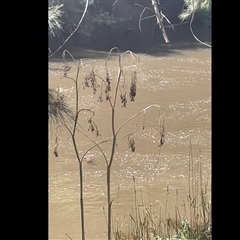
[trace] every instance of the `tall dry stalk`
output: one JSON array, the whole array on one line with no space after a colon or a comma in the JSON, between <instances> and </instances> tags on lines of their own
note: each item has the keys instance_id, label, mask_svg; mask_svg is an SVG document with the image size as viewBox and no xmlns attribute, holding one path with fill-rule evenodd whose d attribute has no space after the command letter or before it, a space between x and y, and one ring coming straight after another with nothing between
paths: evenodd
<instances>
[{"instance_id":1,"label":"tall dry stalk","mask_svg":"<svg viewBox=\"0 0 240 240\"><path fill-rule=\"evenodd\" d=\"M65 68L64 77L73 81L75 89L75 115L73 125L65 124L65 125L71 136L79 167L80 193L81 223L82 239L85 240L84 213L83 190L83 170L82 163L84 158L89 151L97 147L104 157L106 164L107 178L106 176L107 192L107 218L108 240L112 239L111 235L112 233L112 204L113 200L111 197L111 169L115 153L115 148L118 140L125 138L128 138L129 147L133 153L135 150L135 144L134 135L130 133L119 138L119 133L124 126L141 114L145 115L148 110L152 108L157 108L159 112L159 147L163 146L165 133L164 123L165 117L165 111L159 104L153 104L146 107L132 116L120 125L120 127L116 128L115 122L117 106L116 105L119 98L123 107L127 107L127 87L129 90L129 97L130 101L134 101L136 96L137 86L137 69L139 61L139 57L131 51L127 51L121 54L118 48L111 49L105 62L105 68L106 72L105 79L95 73L94 63L93 61L90 73L84 75L82 83L85 88L93 88L93 94L96 94L98 88L102 89L101 90L98 100L99 102L106 101L109 103L111 114L111 131L112 129L111 137L105 140L99 142L95 141L78 128L79 115L81 111L88 111L93 115L88 122L91 125L89 129L99 135L97 126L93 120L94 112L90 109L81 109L79 105L79 84L80 70L85 68L82 59L78 63L68 51L63 51L63 58L65 62ZM115 88L112 95L112 80L110 77L108 63L111 55L114 50L118 50L118 72L115 85ZM88 138L94 145L86 150L84 154L80 157L76 140L76 131ZM69 69L65 56L67 52L75 63L77 67L76 78L69 77L67 73ZM111 142L110 156L108 160L101 146L101 145L107 142ZM127 54L131 56L134 64L124 67L122 61L123 57ZM127 85L124 72L128 69L131 69L131 75L130 84Z\"/></svg>"},{"instance_id":2,"label":"tall dry stalk","mask_svg":"<svg viewBox=\"0 0 240 240\"><path fill-rule=\"evenodd\" d=\"M108 87L106 93L106 98L110 105L111 109L111 118L112 138L112 142L111 153L109 161L107 161L107 192L108 214L108 240L112 239L111 238L111 233L112 229L111 224L112 214L111 207L112 203L111 194L111 187L110 189L111 181L111 168L113 161L114 157L117 138L119 133L124 126L129 122L141 114L145 114L147 110L153 107L157 108L164 113L160 116L159 123L162 127L164 132L164 120L165 114L164 109L160 106L156 104L151 105L145 108L134 115L128 119L124 123L123 122L117 130L115 124L116 105L117 97L119 93L119 87L121 78L124 78L124 86L125 88L124 68L122 64L122 59L125 54L130 54L134 62L132 66L132 70L130 87L129 92L129 96L131 101L135 101L137 82L137 72L138 56L131 51L127 51L122 54L119 53L118 61L119 59L119 65L117 81L114 93L113 102L109 96L109 93L111 88L109 79L110 80L107 68L107 62L109 58L112 51L116 49L119 52L118 48L114 48L110 50L109 55L106 61L106 68L107 72L106 77L106 82ZM134 153L135 150L135 141L133 135L129 134L128 136L129 146ZM126 108L127 100L126 92L120 92L120 97L122 105ZM160 145L164 144L163 143L164 134L163 131L160 135ZM129 66L125 67L129 69Z\"/></svg>"},{"instance_id":3,"label":"tall dry stalk","mask_svg":"<svg viewBox=\"0 0 240 240\"><path fill-rule=\"evenodd\" d=\"M105 95L105 100L109 103L110 107L111 115L111 123L112 135L109 141L112 141L111 152L110 157L111 158L107 159L105 154L103 154L106 162L107 172L107 213L108 235L108 240L112 239L111 238L112 230L112 204L113 200L111 198L111 169L114 157L117 140L126 137L128 138L129 146L128 146L134 153L135 149L135 142L133 134L128 134L122 137L118 137L121 130L124 126L139 115L144 114L151 108L157 108L161 113L159 119L160 131L159 136L160 134L159 146L162 146L164 142L164 131L165 133L164 124L165 112L163 108L159 105L155 104L148 106L131 117L121 124L117 130L115 125L116 109L116 103L119 96L123 107L127 107L127 85L124 73L126 69L131 69L131 77L129 89L129 95L130 101L134 101L136 96L137 86L137 70L139 59L137 55L130 51L127 51L121 54L118 48L112 48L110 51L105 63L106 74L105 79L101 78L103 85L105 88L103 93L103 88L99 97L99 102L103 101L103 94ZM116 83L113 95L111 95L112 85L112 80L109 73L108 62L112 53L116 49L118 53L118 74L116 79ZM124 67L122 63L122 59L127 54L131 56L133 63L132 65ZM104 142L99 142L101 143L96 144L91 148L87 150L85 154L91 149L97 146L99 149L99 145Z\"/></svg>"},{"instance_id":4,"label":"tall dry stalk","mask_svg":"<svg viewBox=\"0 0 240 240\"><path fill-rule=\"evenodd\" d=\"M99 84L93 84L97 77L101 80L101 92L98 101L101 102L105 100L109 103L110 107L111 115L111 129L112 131L111 138L108 139L95 144L85 152L83 156L84 156L91 150L96 147L100 150L105 160L107 169L107 175L106 179L107 189L107 220L108 236L108 240L112 239L112 203L113 201L111 197L111 169L114 157L117 140L124 138L128 138L129 146L128 146L134 153L135 149L135 141L132 132L122 137L118 137L121 130L125 125L137 117L138 115L143 114L145 115L147 111L151 108L157 108L161 114L159 114L159 122L160 130L159 134L160 138L159 142L159 146L162 146L164 142L164 137L165 131L164 127L165 111L161 106L157 104L153 104L148 106L137 113L131 117L121 124L119 128L116 129L115 123L116 111L116 103L119 96L123 107L127 107L127 85L124 73L126 69L131 69L131 78L129 90L129 95L130 101L134 101L136 96L137 86L137 70L139 59L137 55L130 51L127 51L121 54L117 47L111 49L105 62L105 66L106 74L105 79L95 74L94 69L91 74L91 75L95 80L89 82L89 78L86 79L85 86L88 87L91 85L94 90L94 86L100 86ZM118 74L116 80L116 85L114 90L113 95L111 95L112 89L112 80L109 73L108 62L112 53L116 49L118 53ZM104 143L110 141L112 142L111 149L111 153L109 159L107 159L100 145ZM124 67L122 63L122 58L129 53L133 61L133 64L129 66ZM95 88L94 93L97 92ZM105 98L102 96L105 95Z\"/></svg>"},{"instance_id":5,"label":"tall dry stalk","mask_svg":"<svg viewBox=\"0 0 240 240\"><path fill-rule=\"evenodd\" d=\"M181 209L179 206L179 192L177 188L175 198L176 198L175 211L175 219L171 219L168 210L168 196L170 193L168 186L166 193L166 201L164 207L158 199L155 203L159 204L159 209L158 214L153 210L154 204L150 204L149 206L144 205L144 202L142 198L142 204L138 204L136 195L137 195L135 184L135 179L133 184L135 201L133 201L134 207L133 205L128 224L130 230L123 232L122 230L118 232L116 228L114 234L116 240L126 240L131 239L135 240L144 239L148 240L157 239L165 240L170 239L180 240L187 239L195 239L208 240L212 239L211 226L211 201L209 201L208 184L208 178L204 185L202 157L200 149L196 161L193 157L192 148L191 132L190 131L188 169L188 176L189 174L188 185L189 190L186 201L183 197ZM144 210L142 214L138 213L140 208ZM161 209L163 206L165 209L163 215Z\"/></svg>"},{"instance_id":6,"label":"tall dry stalk","mask_svg":"<svg viewBox=\"0 0 240 240\"><path fill-rule=\"evenodd\" d=\"M70 79L74 82L75 96L75 107L73 120L73 124L72 125L66 124L64 121L64 125L70 134L74 149L78 163L79 169L79 178L80 190L80 194L79 201L80 199L81 218L81 222L80 220L81 226L82 240L85 240L85 230L84 211L83 192L83 174L82 159L79 154L76 138L77 124L78 124L79 114L81 110L79 107L79 86L78 82L80 70L82 66L79 63L77 66L77 71L76 76L77 77L73 78L67 76L67 69L69 68L65 68L64 75L66 78Z\"/></svg>"},{"instance_id":7,"label":"tall dry stalk","mask_svg":"<svg viewBox=\"0 0 240 240\"><path fill-rule=\"evenodd\" d=\"M203 170L201 155L201 149L199 149L198 159L196 161L193 157L192 150L192 143L191 138L192 130L189 133L189 157L188 176L189 174L188 184L189 192L187 196L187 202L183 201L185 216L181 218L181 225L183 226L177 228L176 231L178 236L183 236L187 238L195 238L197 237L201 239L211 239L211 201L208 200L208 190L207 188L208 184L208 180L203 186L203 175L202 168ZM189 216L187 217L188 213L189 211Z\"/></svg>"},{"instance_id":8,"label":"tall dry stalk","mask_svg":"<svg viewBox=\"0 0 240 240\"><path fill-rule=\"evenodd\" d=\"M81 214L80 219L82 240L85 240L85 229L84 212L83 189L83 164L82 166L83 160L85 155L81 156L80 156L76 138L76 132L80 133L86 137L90 140L95 144L95 141L88 137L88 135L83 132L84 131L79 130L79 114L82 112L88 112L92 115L88 121L90 130L93 132L98 132L97 126L93 120L93 117L95 113L90 109L84 109L80 107L79 102L79 89L80 91L79 85L80 71L84 66L83 62L81 59L78 63L69 52L65 50L63 53L63 58L65 62L64 71L64 77L71 80L74 84L75 94L75 107L74 111L71 111L72 115L71 116L71 120L73 121L67 122L66 120L65 122L63 118L58 118L58 120L68 131L71 137L72 142L76 157L78 162L79 172L79 182L80 186L79 193L79 199ZM75 63L77 68L77 70L75 78L68 76L68 72L70 68L67 64L67 62L65 56L68 53ZM57 158L58 154L57 149L55 146L54 153Z\"/></svg>"}]
</instances>

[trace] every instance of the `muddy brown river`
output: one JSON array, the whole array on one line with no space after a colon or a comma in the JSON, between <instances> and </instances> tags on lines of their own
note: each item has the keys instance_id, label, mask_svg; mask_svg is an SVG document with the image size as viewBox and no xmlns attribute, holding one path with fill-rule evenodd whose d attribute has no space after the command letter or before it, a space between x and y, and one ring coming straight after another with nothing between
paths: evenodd
<instances>
[{"instance_id":1,"label":"muddy brown river","mask_svg":"<svg viewBox=\"0 0 240 240\"><path fill-rule=\"evenodd\" d=\"M190 138L191 136L192 158L195 167L201 161L201 168L204 185L207 181L210 192L211 168L211 49L200 49L175 51L170 54L155 54L154 56L146 54L139 54L140 60L137 72L137 94L134 102L127 101L127 108L121 107L120 98L118 100L116 114L116 126L119 126L130 117L144 108L151 104L157 104L163 107L166 113L165 122L165 143L159 149L159 128L158 123L159 111L153 108L147 111L145 118L145 129L142 131L143 121L143 114L139 116L127 124L120 132L120 137L130 133L134 134L136 146L135 152L131 152L127 139L119 140L117 146L112 168L111 185L113 204L113 218L128 222L128 214L134 205L133 175L134 176L139 200L144 199L145 204L161 202L163 216L173 218L177 199L176 192L178 190L179 208L182 212L180 201L188 195L189 179L189 164ZM63 129L58 134L58 158L53 155L56 134L52 125L49 129L49 240L64 239L66 232L73 240L80 239L81 234L80 227L79 182L78 164L69 133ZM84 193L85 215L86 239L106 239L107 225L104 210L107 206L106 183L106 165L100 151L94 147L89 154L94 154L94 160L89 163L83 163L84 179ZM86 113L80 115L81 130L97 141L111 137L111 114L108 102L98 103L99 90L94 96L91 89L83 89L81 84L79 102L81 108L93 108L95 115L94 119L98 126L101 136L96 138L94 134L88 131L86 121L90 115ZM65 93L66 99L70 106L74 107L74 86L71 80L63 78L63 61L50 61L49 66L49 87L56 88ZM98 56L95 62L95 69L98 75L105 76L105 59L98 53L91 53L90 57ZM80 156L92 146L91 142L82 135L76 134ZM118 67L118 58L112 57L108 64L111 77L116 82ZM105 153L109 158L111 145L108 143L102 146ZM76 66L71 62L69 76L76 76ZM132 64L130 55L126 55L123 59L124 66ZM130 70L126 69L126 82L129 87ZM86 72L91 68L86 68Z\"/></svg>"}]
</instances>

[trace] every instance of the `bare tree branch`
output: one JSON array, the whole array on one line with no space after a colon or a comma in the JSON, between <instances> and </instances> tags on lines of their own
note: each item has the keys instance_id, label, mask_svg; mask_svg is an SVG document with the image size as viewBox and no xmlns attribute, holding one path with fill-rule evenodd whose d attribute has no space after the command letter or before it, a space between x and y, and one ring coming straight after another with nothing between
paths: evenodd
<instances>
[{"instance_id":1,"label":"bare tree branch","mask_svg":"<svg viewBox=\"0 0 240 240\"><path fill-rule=\"evenodd\" d=\"M151 30L152 32L152 38L153 36L153 30L156 25L157 25L157 21L153 26Z\"/></svg>"},{"instance_id":2,"label":"bare tree branch","mask_svg":"<svg viewBox=\"0 0 240 240\"><path fill-rule=\"evenodd\" d=\"M118 2L118 0L116 0L112 6L113 8Z\"/></svg>"},{"instance_id":3,"label":"bare tree branch","mask_svg":"<svg viewBox=\"0 0 240 240\"><path fill-rule=\"evenodd\" d=\"M139 6L143 8L143 10L140 15L139 20L139 28L141 32L141 21L155 16L157 21L157 22L152 28L152 37L153 35L153 28L156 24L160 27L158 28L161 29L163 37L166 43L167 43L171 42L169 40L163 24L163 19L165 18L166 20L172 27L174 29L171 23L168 19L162 12L157 5L157 2L159 6L160 4L160 2L155 0L151 0L151 1L153 8L154 9L148 8L150 7L145 7L139 4L137 4L135 3L136 6ZM146 9L150 10L155 12L155 15L146 17L142 17Z\"/></svg>"},{"instance_id":4,"label":"bare tree branch","mask_svg":"<svg viewBox=\"0 0 240 240\"><path fill-rule=\"evenodd\" d=\"M149 11L153 11L151 8L145 7L139 4L135 3L136 6L139 6L143 8L143 10L140 15L139 20L139 27L140 31L142 31L141 26L141 21L147 18L151 18L150 17L146 17L143 19L142 20L142 16L146 9L151 10ZM154 15L151 17L155 17L155 13Z\"/></svg>"},{"instance_id":5,"label":"bare tree branch","mask_svg":"<svg viewBox=\"0 0 240 240\"><path fill-rule=\"evenodd\" d=\"M156 0L151 0L153 8L154 8L154 11L156 15L157 22L159 26L159 29L161 29L163 37L166 43L170 43L169 39L168 38L167 34L163 25L162 19L163 20L162 12L157 5L157 4ZM158 4L160 5L159 1Z\"/></svg>"},{"instance_id":6,"label":"bare tree branch","mask_svg":"<svg viewBox=\"0 0 240 240\"><path fill-rule=\"evenodd\" d=\"M154 12L151 8L142 6L142 5L135 3L136 6L140 6L141 7L149 10Z\"/></svg>"},{"instance_id":7,"label":"bare tree branch","mask_svg":"<svg viewBox=\"0 0 240 240\"><path fill-rule=\"evenodd\" d=\"M165 17L166 20L172 28L174 30L175 30L173 26L167 17L162 13L161 13L164 19ZM164 27L165 27L165 26L164 25Z\"/></svg>"},{"instance_id":8,"label":"bare tree branch","mask_svg":"<svg viewBox=\"0 0 240 240\"><path fill-rule=\"evenodd\" d=\"M175 28L177 26L189 23L190 22L181 22L177 24L165 25L163 26L166 28Z\"/></svg>"},{"instance_id":9,"label":"bare tree branch","mask_svg":"<svg viewBox=\"0 0 240 240\"><path fill-rule=\"evenodd\" d=\"M63 43L63 44L58 47L58 49L51 54L50 53L49 58L56 54L66 43L73 35L78 29L79 28L81 23L82 23L84 17L87 11L88 5L89 0L86 0L86 3L84 11L82 16L78 23L77 27L75 29Z\"/></svg>"},{"instance_id":10,"label":"bare tree branch","mask_svg":"<svg viewBox=\"0 0 240 240\"><path fill-rule=\"evenodd\" d=\"M142 20L149 19L147 18L155 17L155 15L150 15L152 16L145 17L140 20Z\"/></svg>"},{"instance_id":11,"label":"bare tree branch","mask_svg":"<svg viewBox=\"0 0 240 240\"><path fill-rule=\"evenodd\" d=\"M192 14L191 20L190 23L190 30L194 38L200 43L210 48L212 47L212 46L208 44L203 42L197 38L193 31L192 27L192 23L194 18L195 10L194 10Z\"/></svg>"}]
</instances>

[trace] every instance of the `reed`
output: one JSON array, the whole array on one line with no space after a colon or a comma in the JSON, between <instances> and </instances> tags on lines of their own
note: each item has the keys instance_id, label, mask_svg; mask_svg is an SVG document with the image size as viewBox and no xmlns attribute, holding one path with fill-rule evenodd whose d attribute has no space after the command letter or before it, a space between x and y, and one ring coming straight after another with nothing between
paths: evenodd
<instances>
[{"instance_id":1,"label":"reed","mask_svg":"<svg viewBox=\"0 0 240 240\"><path fill-rule=\"evenodd\" d=\"M133 193L134 197L133 206L127 216L125 216L123 221L115 221L114 226L114 240L137 240L141 239L148 240L189 240L191 239L206 240L212 239L211 226L212 222L211 207L211 200L208 188L208 181L204 182L203 178L201 153L200 149L196 160L193 157L191 139L191 134L190 132L189 141L189 149L188 188L189 192L185 198L179 199L180 198L178 189L176 189L175 194L176 203L175 204L174 216L172 218L168 213L168 197L170 193L169 189L167 186L165 204L163 206L162 201L158 200L153 204L149 200L149 204L145 204L145 203L140 190L141 197L137 197L138 193L135 186L135 180L133 177ZM181 200L181 206L178 205ZM115 217L118 219L121 217L117 216Z\"/></svg>"}]
</instances>

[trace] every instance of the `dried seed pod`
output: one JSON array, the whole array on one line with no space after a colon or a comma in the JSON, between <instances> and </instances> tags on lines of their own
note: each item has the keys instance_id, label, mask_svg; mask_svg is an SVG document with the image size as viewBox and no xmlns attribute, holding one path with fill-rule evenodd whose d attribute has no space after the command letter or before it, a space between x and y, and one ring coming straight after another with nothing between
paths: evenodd
<instances>
[{"instance_id":1,"label":"dried seed pod","mask_svg":"<svg viewBox=\"0 0 240 240\"><path fill-rule=\"evenodd\" d=\"M58 138L57 136L55 140L55 144L54 153L55 157L58 157L58 151L57 153L58 145Z\"/></svg>"},{"instance_id":2,"label":"dried seed pod","mask_svg":"<svg viewBox=\"0 0 240 240\"><path fill-rule=\"evenodd\" d=\"M126 95L126 93L122 94L121 92L120 97L122 105L123 103L122 107L126 107L127 100Z\"/></svg>"},{"instance_id":3,"label":"dried seed pod","mask_svg":"<svg viewBox=\"0 0 240 240\"><path fill-rule=\"evenodd\" d=\"M58 153L56 149L55 148L54 153L55 157L58 157Z\"/></svg>"},{"instance_id":4,"label":"dried seed pod","mask_svg":"<svg viewBox=\"0 0 240 240\"><path fill-rule=\"evenodd\" d=\"M130 101L134 101L135 100L137 87L136 88L137 76L136 71L135 71L133 72L132 73L131 78L131 82L129 95L130 97Z\"/></svg>"},{"instance_id":5,"label":"dried seed pod","mask_svg":"<svg viewBox=\"0 0 240 240\"><path fill-rule=\"evenodd\" d=\"M106 100L110 100L110 96L111 86L111 79L108 72L106 74L105 86L105 90Z\"/></svg>"},{"instance_id":6,"label":"dried seed pod","mask_svg":"<svg viewBox=\"0 0 240 240\"><path fill-rule=\"evenodd\" d=\"M163 145L165 141L164 139L164 135L161 134L160 136L160 140L159 147Z\"/></svg>"},{"instance_id":7,"label":"dried seed pod","mask_svg":"<svg viewBox=\"0 0 240 240\"><path fill-rule=\"evenodd\" d=\"M111 91L111 79L108 72L107 71L106 78L106 84L108 91Z\"/></svg>"},{"instance_id":8,"label":"dried seed pod","mask_svg":"<svg viewBox=\"0 0 240 240\"><path fill-rule=\"evenodd\" d=\"M103 98L101 93L97 100L98 102L102 103L103 102Z\"/></svg>"},{"instance_id":9,"label":"dried seed pod","mask_svg":"<svg viewBox=\"0 0 240 240\"><path fill-rule=\"evenodd\" d=\"M110 100L111 98L108 93L106 96L106 101Z\"/></svg>"},{"instance_id":10,"label":"dried seed pod","mask_svg":"<svg viewBox=\"0 0 240 240\"><path fill-rule=\"evenodd\" d=\"M93 93L95 94L97 90L97 87L99 87L98 83L97 85L96 75L95 77L95 73L92 69L92 71L84 77L84 81L83 84L85 89L85 87L89 88L89 87L93 88Z\"/></svg>"},{"instance_id":11,"label":"dried seed pod","mask_svg":"<svg viewBox=\"0 0 240 240\"><path fill-rule=\"evenodd\" d=\"M66 64L64 64L63 68L64 66L64 72L70 71L71 67Z\"/></svg>"},{"instance_id":12,"label":"dried seed pod","mask_svg":"<svg viewBox=\"0 0 240 240\"><path fill-rule=\"evenodd\" d=\"M165 132L164 121L161 126L160 134L159 147L163 145L165 141Z\"/></svg>"},{"instance_id":13,"label":"dried seed pod","mask_svg":"<svg viewBox=\"0 0 240 240\"><path fill-rule=\"evenodd\" d=\"M67 72L72 68L66 64L68 63L65 63L63 66L64 75L63 73L64 77L67 77Z\"/></svg>"},{"instance_id":14,"label":"dried seed pod","mask_svg":"<svg viewBox=\"0 0 240 240\"><path fill-rule=\"evenodd\" d=\"M88 121L89 125L88 131L94 132L95 131L96 132L96 136L100 136L99 131L97 125L92 119L91 117Z\"/></svg>"},{"instance_id":15,"label":"dried seed pod","mask_svg":"<svg viewBox=\"0 0 240 240\"><path fill-rule=\"evenodd\" d=\"M89 131L93 132L95 131L95 127L93 122L91 118L88 120L89 126L88 131L91 130Z\"/></svg>"},{"instance_id":16,"label":"dried seed pod","mask_svg":"<svg viewBox=\"0 0 240 240\"><path fill-rule=\"evenodd\" d=\"M131 148L131 151L134 152L135 150L135 143L133 135L130 135L128 136L129 146L127 147Z\"/></svg>"}]
</instances>

